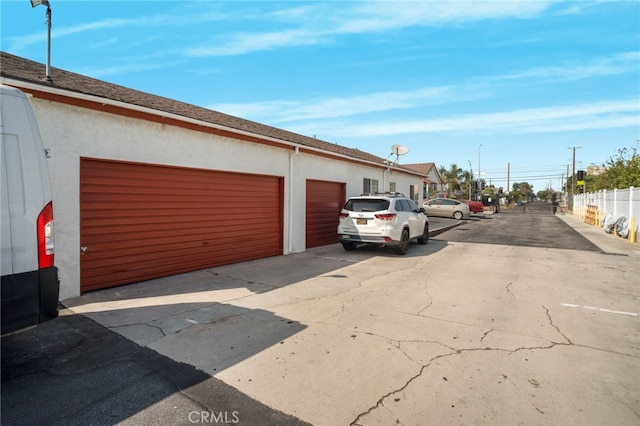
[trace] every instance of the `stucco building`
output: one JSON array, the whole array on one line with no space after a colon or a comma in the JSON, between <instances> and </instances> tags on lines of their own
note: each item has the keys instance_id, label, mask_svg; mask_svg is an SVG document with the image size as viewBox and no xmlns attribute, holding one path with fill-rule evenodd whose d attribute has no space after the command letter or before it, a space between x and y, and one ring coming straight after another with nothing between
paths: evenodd
<instances>
[{"instance_id":1,"label":"stucco building","mask_svg":"<svg viewBox=\"0 0 640 426\"><path fill-rule=\"evenodd\" d=\"M443 190L443 185L441 176L435 163L430 162L428 163L424 163L406 164L404 167L417 172L423 176L423 198L429 198L429 196Z\"/></svg>"},{"instance_id":2,"label":"stucco building","mask_svg":"<svg viewBox=\"0 0 640 426\"><path fill-rule=\"evenodd\" d=\"M56 264L60 269L61 299L78 295L86 291L125 284L235 262L304 251L309 248L336 242L337 215L346 197L368 191L399 191L421 202L424 176L420 171L387 164L383 158L368 153L177 101L130 89L51 67L51 82L44 79L44 65L3 52L1 56L1 83L21 89L30 97L47 152L53 195L56 241Z\"/></svg>"}]
</instances>

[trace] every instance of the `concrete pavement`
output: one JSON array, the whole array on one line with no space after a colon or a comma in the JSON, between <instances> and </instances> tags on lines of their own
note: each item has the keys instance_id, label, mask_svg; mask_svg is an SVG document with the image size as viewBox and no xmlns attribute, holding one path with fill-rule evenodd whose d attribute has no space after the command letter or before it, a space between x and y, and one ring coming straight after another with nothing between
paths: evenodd
<instances>
[{"instance_id":1,"label":"concrete pavement","mask_svg":"<svg viewBox=\"0 0 640 426\"><path fill-rule=\"evenodd\" d=\"M568 214L558 214L557 216L575 230L600 248L604 253L629 256L634 259L640 256L640 245L638 242L634 243L630 243L628 239L624 239L614 235L605 233L601 227L587 224L575 216Z\"/></svg>"},{"instance_id":2,"label":"concrete pavement","mask_svg":"<svg viewBox=\"0 0 640 426\"><path fill-rule=\"evenodd\" d=\"M380 424L637 424L640 420L640 347L639 305L640 249L571 216L558 216L601 248L603 253L582 251L455 243L432 239L427 246L412 244L406 257L368 246L349 253L336 244L301 253L231 265L91 293L64 301L70 312L86 316L133 341L177 361L189 364L269 406L315 425Z\"/></svg>"}]
</instances>

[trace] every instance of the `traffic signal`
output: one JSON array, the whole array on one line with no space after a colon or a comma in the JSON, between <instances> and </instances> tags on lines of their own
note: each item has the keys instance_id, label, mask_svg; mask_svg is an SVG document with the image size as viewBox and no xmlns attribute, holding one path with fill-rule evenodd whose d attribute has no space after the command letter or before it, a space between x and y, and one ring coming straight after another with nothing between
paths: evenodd
<instances>
[{"instance_id":1,"label":"traffic signal","mask_svg":"<svg viewBox=\"0 0 640 426\"><path fill-rule=\"evenodd\" d=\"M579 193L582 194L584 193L584 185L579 185L578 190L579 188Z\"/></svg>"}]
</instances>

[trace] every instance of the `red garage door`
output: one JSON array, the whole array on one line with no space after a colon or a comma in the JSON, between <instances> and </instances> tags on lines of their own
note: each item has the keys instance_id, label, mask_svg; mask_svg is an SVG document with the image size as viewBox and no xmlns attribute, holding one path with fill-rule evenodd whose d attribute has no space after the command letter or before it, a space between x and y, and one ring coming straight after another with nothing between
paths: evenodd
<instances>
[{"instance_id":1,"label":"red garage door","mask_svg":"<svg viewBox=\"0 0 640 426\"><path fill-rule=\"evenodd\" d=\"M331 182L314 180L307 180L306 187L306 247L310 248L335 243L338 241L337 233L338 219L339 212L342 208L345 201L346 192L344 183Z\"/></svg>"},{"instance_id":2,"label":"red garage door","mask_svg":"<svg viewBox=\"0 0 640 426\"><path fill-rule=\"evenodd\" d=\"M280 177L89 159L80 159L80 232L81 244L80 281L81 292L125 284L226 264L282 254L283 241L282 216L283 185Z\"/></svg>"}]
</instances>

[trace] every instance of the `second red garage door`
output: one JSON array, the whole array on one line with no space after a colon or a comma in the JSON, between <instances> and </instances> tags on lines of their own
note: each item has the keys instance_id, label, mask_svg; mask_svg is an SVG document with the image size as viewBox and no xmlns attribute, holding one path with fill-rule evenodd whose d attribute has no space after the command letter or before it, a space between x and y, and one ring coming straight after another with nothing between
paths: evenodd
<instances>
[{"instance_id":1,"label":"second red garage door","mask_svg":"<svg viewBox=\"0 0 640 426\"><path fill-rule=\"evenodd\" d=\"M338 243L337 230L339 215L345 201L346 191L344 183L315 180L307 180L306 187L306 248L310 248L325 245Z\"/></svg>"}]
</instances>

